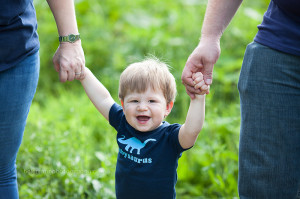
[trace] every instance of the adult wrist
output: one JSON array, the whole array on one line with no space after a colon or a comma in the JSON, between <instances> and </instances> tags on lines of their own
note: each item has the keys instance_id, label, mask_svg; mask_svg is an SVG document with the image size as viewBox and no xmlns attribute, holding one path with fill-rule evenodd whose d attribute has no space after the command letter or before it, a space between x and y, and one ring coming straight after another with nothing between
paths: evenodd
<instances>
[{"instance_id":1,"label":"adult wrist","mask_svg":"<svg viewBox=\"0 0 300 199\"><path fill-rule=\"evenodd\" d=\"M220 37L218 36L206 36L202 35L199 39L200 42L216 43L220 43Z\"/></svg>"},{"instance_id":2,"label":"adult wrist","mask_svg":"<svg viewBox=\"0 0 300 199\"><path fill-rule=\"evenodd\" d=\"M203 32L202 31L201 36L199 39L201 41L203 40L209 42L219 42L222 35L222 33L213 33L215 34L211 33Z\"/></svg>"},{"instance_id":3,"label":"adult wrist","mask_svg":"<svg viewBox=\"0 0 300 199\"><path fill-rule=\"evenodd\" d=\"M80 35L79 33L77 34L71 34L64 36L59 36L59 41L60 43L64 42L73 43L79 40L80 40Z\"/></svg>"}]
</instances>

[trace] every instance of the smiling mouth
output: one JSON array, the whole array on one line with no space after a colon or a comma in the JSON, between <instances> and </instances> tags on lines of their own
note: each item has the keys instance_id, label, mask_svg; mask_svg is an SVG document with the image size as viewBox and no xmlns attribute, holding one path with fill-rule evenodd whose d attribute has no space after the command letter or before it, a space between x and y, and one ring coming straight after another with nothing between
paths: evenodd
<instances>
[{"instance_id":1,"label":"smiling mouth","mask_svg":"<svg viewBox=\"0 0 300 199\"><path fill-rule=\"evenodd\" d=\"M137 120L141 123L145 123L151 118L148 116L137 116Z\"/></svg>"}]
</instances>

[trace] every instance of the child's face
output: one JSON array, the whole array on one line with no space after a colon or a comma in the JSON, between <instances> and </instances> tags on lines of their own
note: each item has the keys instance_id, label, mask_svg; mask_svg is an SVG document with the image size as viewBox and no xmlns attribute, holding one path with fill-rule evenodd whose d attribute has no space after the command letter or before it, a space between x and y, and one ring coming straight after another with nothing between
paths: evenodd
<instances>
[{"instance_id":1,"label":"child's face","mask_svg":"<svg viewBox=\"0 0 300 199\"><path fill-rule=\"evenodd\" d=\"M155 129L161 125L164 118L166 116L170 113L173 105L173 101L169 104L166 103L166 100L161 90L155 91L149 87L144 93L131 92L126 95L122 104L125 116L128 123L134 128L139 131L144 132L151 131Z\"/></svg>"}]
</instances>

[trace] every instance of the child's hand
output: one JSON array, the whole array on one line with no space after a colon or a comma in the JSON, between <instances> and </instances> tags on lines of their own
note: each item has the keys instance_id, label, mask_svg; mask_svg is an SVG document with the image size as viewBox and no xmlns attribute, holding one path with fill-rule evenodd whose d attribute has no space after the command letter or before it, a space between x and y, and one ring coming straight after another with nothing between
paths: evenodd
<instances>
[{"instance_id":1,"label":"child's hand","mask_svg":"<svg viewBox=\"0 0 300 199\"><path fill-rule=\"evenodd\" d=\"M203 74L200 72L196 72L198 73L193 73L192 78L194 82L194 88L196 89L200 89L201 91L200 95L207 94L209 93L209 85L206 85L203 78Z\"/></svg>"}]
</instances>

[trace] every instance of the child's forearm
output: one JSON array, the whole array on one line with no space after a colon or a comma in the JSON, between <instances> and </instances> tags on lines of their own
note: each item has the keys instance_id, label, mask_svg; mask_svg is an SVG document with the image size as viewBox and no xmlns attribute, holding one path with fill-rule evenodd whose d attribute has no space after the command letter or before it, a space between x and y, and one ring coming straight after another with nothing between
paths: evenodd
<instances>
[{"instance_id":1,"label":"child's forearm","mask_svg":"<svg viewBox=\"0 0 300 199\"><path fill-rule=\"evenodd\" d=\"M190 133L194 135L198 135L201 130L203 126L205 115L205 95L195 95L195 99L191 99L190 106L187 115L185 124L187 128L188 133Z\"/></svg>"},{"instance_id":2,"label":"child's forearm","mask_svg":"<svg viewBox=\"0 0 300 199\"><path fill-rule=\"evenodd\" d=\"M110 97L110 93L108 91L102 84L93 74L88 68L85 68L86 73L86 77L82 80L81 79L81 83L90 99L93 101L101 100L106 98L109 97Z\"/></svg>"},{"instance_id":3,"label":"child's forearm","mask_svg":"<svg viewBox=\"0 0 300 199\"><path fill-rule=\"evenodd\" d=\"M92 102L101 114L108 120L109 112L110 109L114 102L114 101L109 92L104 86L93 74L88 68L85 68L86 74L85 78L81 81L81 83L84 88L86 93Z\"/></svg>"},{"instance_id":4,"label":"child's forearm","mask_svg":"<svg viewBox=\"0 0 300 199\"><path fill-rule=\"evenodd\" d=\"M205 95L195 95L195 98L191 100L189 108L187 115L185 124L183 124L179 132L179 141L182 147L186 149L187 148L189 148L193 146L198 136L198 135L202 129L204 121L205 113Z\"/></svg>"}]
</instances>

